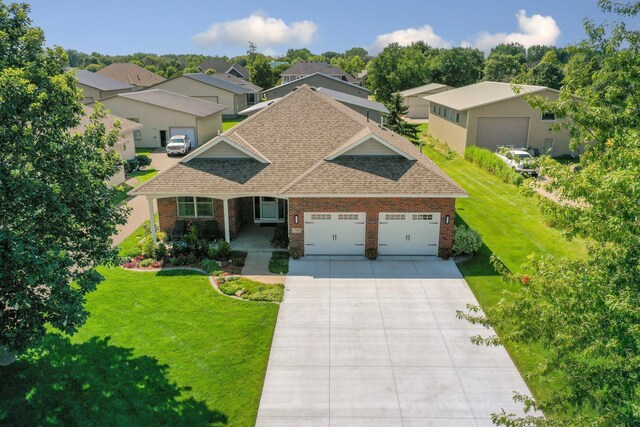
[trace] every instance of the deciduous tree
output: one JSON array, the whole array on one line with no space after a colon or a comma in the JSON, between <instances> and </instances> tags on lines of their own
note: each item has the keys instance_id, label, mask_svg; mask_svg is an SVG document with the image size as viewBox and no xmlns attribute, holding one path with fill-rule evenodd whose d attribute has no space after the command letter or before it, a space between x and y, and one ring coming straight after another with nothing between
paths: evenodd
<instances>
[{"instance_id":1,"label":"deciduous tree","mask_svg":"<svg viewBox=\"0 0 640 427\"><path fill-rule=\"evenodd\" d=\"M121 160L115 150L111 150L118 138L117 129L107 134L99 119L104 114L98 105L85 134L72 136L70 129L78 125L83 109L79 102L81 96L73 71L65 71L68 59L64 50L58 47L46 49L43 31L30 25L28 4L0 4L0 140L4 141L0 161L0 325L0 345L19 352L44 335L46 323L66 333L74 333L89 315L83 306L85 295L95 289L103 277L95 270L98 265L114 265L118 260L118 253L112 246L112 238L118 224L125 224L126 208L112 205L113 191L105 183L121 167Z\"/></svg>"}]
</instances>

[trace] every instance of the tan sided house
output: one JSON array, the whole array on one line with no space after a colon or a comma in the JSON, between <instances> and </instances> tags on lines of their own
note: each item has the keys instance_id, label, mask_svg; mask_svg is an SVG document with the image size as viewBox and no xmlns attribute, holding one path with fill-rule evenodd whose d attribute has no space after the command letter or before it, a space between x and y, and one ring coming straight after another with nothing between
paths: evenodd
<instances>
[{"instance_id":1,"label":"tan sided house","mask_svg":"<svg viewBox=\"0 0 640 427\"><path fill-rule=\"evenodd\" d=\"M281 83L284 84L317 73L321 73L335 78L341 80L354 83L358 80L355 77L340 68L321 61L302 61L296 63L280 74L281 78Z\"/></svg>"},{"instance_id":2,"label":"tan sided house","mask_svg":"<svg viewBox=\"0 0 640 427\"><path fill-rule=\"evenodd\" d=\"M552 128L556 121L554 115L532 108L524 98L524 93L555 101L560 93L556 90L541 86L521 85L521 92L515 93L510 83L483 82L425 97L430 103L429 133L434 137L462 154L467 146L474 145L494 151L500 146L522 147L538 153L549 153L553 156L570 154L569 143L569 136L567 131L554 132Z\"/></svg>"},{"instance_id":3,"label":"tan sided house","mask_svg":"<svg viewBox=\"0 0 640 427\"><path fill-rule=\"evenodd\" d=\"M75 74L78 81L78 86L83 92L82 104L88 104L122 93L130 92L135 89L135 86L128 84L85 70L76 70Z\"/></svg>"},{"instance_id":4,"label":"tan sided house","mask_svg":"<svg viewBox=\"0 0 640 427\"><path fill-rule=\"evenodd\" d=\"M154 89L118 95L101 101L103 105L119 116L143 124L144 128L136 135L135 146L140 147L164 147L171 136L184 134L188 135L194 148L209 140L221 132L222 128L222 119L221 114L225 107L221 105L158 89Z\"/></svg>"},{"instance_id":5,"label":"tan sided house","mask_svg":"<svg viewBox=\"0 0 640 427\"><path fill-rule=\"evenodd\" d=\"M120 122L119 138L114 148L123 160L128 160L133 159L136 155L135 150L134 135L138 133L143 128L142 124L131 121L108 113L101 121L105 126L107 133L113 128L116 120ZM88 106L83 106L84 114L81 118L80 124L69 132L72 134L79 133L84 133L87 127L90 123L90 116L94 112L92 107ZM118 185L126 181L124 166L108 181L108 185Z\"/></svg>"},{"instance_id":6,"label":"tan sided house","mask_svg":"<svg viewBox=\"0 0 640 427\"><path fill-rule=\"evenodd\" d=\"M452 89L452 87L446 85L435 83L431 83L426 85L405 90L400 92L403 99L403 103L409 108L406 117L414 119L427 119L429 116L429 101L424 98L426 96L432 95Z\"/></svg>"},{"instance_id":7,"label":"tan sided house","mask_svg":"<svg viewBox=\"0 0 640 427\"><path fill-rule=\"evenodd\" d=\"M137 90L140 90L166 80L165 78L138 65L130 63L113 63L97 71L96 73L127 84L131 84L135 86Z\"/></svg>"},{"instance_id":8,"label":"tan sided house","mask_svg":"<svg viewBox=\"0 0 640 427\"><path fill-rule=\"evenodd\" d=\"M372 122L329 96L304 85L201 147L167 170L138 187L132 194L147 196L151 215L155 215L153 201L157 200L160 228L171 232L178 219L193 222L216 220L221 234L229 242L241 233L243 224L281 223L287 226L290 249L309 255L364 255L367 249L378 250L381 255L434 255L447 256L451 253L456 198L468 196L457 184L406 139Z\"/></svg>"},{"instance_id":9,"label":"tan sided house","mask_svg":"<svg viewBox=\"0 0 640 427\"><path fill-rule=\"evenodd\" d=\"M214 76L201 73L195 73L191 74L185 74L165 81L154 86L153 89L160 89L202 100L211 102L225 106L222 114L224 118L236 117L239 112L247 108L248 101L255 92L253 89L230 82Z\"/></svg>"}]
</instances>

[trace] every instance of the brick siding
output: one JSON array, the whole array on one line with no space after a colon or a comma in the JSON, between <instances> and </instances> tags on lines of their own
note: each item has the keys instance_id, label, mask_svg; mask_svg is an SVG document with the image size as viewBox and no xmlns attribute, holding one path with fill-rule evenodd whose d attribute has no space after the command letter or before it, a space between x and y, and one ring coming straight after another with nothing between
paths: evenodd
<instances>
[{"instance_id":1,"label":"brick siding","mask_svg":"<svg viewBox=\"0 0 640 427\"><path fill-rule=\"evenodd\" d=\"M157 200L158 208L159 224L160 230L164 231L170 234L177 220L179 219L177 211L177 197L171 197L169 198L162 198ZM243 213L244 207L241 199L229 199L230 234L232 239L235 239L243 223ZM213 219L217 222L219 235L224 238L224 212L223 201L220 199L213 199L214 209L214 215ZM197 224L209 220L204 218L199 219L191 218L183 218L188 222Z\"/></svg>"},{"instance_id":2,"label":"brick siding","mask_svg":"<svg viewBox=\"0 0 640 427\"><path fill-rule=\"evenodd\" d=\"M441 219L439 245L439 257L448 258L451 254L453 239L455 208L455 199L451 198L314 198L290 198L289 203L289 232L290 248L304 251L304 212L366 212L366 229L365 248L378 248L378 220L380 212L441 212ZM303 229L301 233L291 233L291 227ZM444 224L446 214L451 218L449 224ZM299 224L294 224L294 215L298 215Z\"/></svg>"}]
</instances>

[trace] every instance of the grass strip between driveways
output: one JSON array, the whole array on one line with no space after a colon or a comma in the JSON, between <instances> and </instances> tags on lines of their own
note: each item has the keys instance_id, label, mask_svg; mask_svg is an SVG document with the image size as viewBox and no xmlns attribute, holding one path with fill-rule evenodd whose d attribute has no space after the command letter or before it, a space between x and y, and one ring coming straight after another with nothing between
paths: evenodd
<instances>
[{"instance_id":1,"label":"grass strip between driveways","mask_svg":"<svg viewBox=\"0 0 640 427\"><path fill-rule=\"evenodd\" d=\"M497 275L489 260L492 253L500 257L507 267L514 272L522 271L522 266L530 254L549 254L555 257L579 257L585 255L585 243L581 240L567 241L559 231L547 225L534 197L528 197L521 195L516 185L504 183L498 178L474 165L457 155L449 159L440 151L426 145L422 151L469 193L469 197L456 202L456 224L465 223L482 234L484 244L479 254L458 266L482 307L486 309L493 306L502 298L513 298L513 295L505 292L507 284ZM507 349L531 390L536 397L548 396L552 390L562 389L562 379L558 377L532 378L528 376L545 357L547 351L539 345L518 345L508 344Z\"/></svg>"}]
</instances>

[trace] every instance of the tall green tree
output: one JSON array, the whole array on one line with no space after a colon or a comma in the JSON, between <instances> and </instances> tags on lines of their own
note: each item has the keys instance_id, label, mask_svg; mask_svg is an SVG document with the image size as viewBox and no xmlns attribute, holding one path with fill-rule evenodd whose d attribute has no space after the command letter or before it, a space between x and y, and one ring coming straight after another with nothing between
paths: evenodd
<instances>
[{"instance_id":1,"label":"tall green tree","mask_svg":"<svg viewBox=\"0 0 640 427\"><path fill-rule=\"evenodd\" d=\"M256 54L256 55L252 63L248 67L250 75L250 81L255 84L263 88L272 88L275 84L275 78L272 67L271 67L268 59L263 54Z\"/></svg>"},{"instance_id":2,"label":"tall green tree","mask_svg":"<svg viewBox=\"0 0 640 427\"><path fill-rule=\"evenodd\" d=\"M415 124L407 123L402 117L408 113L408 107L403 102L402 96L397 92L391 95L391 100L385 104L390 113L384 115L385 121L384 123L387 128L405 137L413 142L417 142L419 138L419 127Z\"/></svg>"},{"instance_id":3,"label":"tall green tree","mask_svg":"<svg viewBox=\"0 0 640 427\"><path fill-rule=\"evenodd\" d=\"M527 79L529 84L549 87L555 89L560 89L564 78L563 67L554 51L550 49L544 56L539 64L538 64L529 71Z\"/></svg>"},{"instance_id":4,"label":"tall green tree","mask_svg":"<svg viewBox=\"0 0 640 427\"><path fill-rule=\"evenodd\" d=\"M126 222L126 208L112 205L113 191L105 182L120 169L121 160L115 150L110 149L118 140L117 129L107 134L99 119L103 113L99 105L84 135L73 135L70 129L78 125L83 110L79 101L81 97L74 74L65 70L69 58L60 47L46 48L43 31L31 25L28 4L0 4L0 139L4 142L0 160L0 335L0 345L20 352L44 335L46 323L66 333L74 333L85 321L88 314L83 306L85 295L94 290L103 278L96 270L97 265L114 265L118 260L117 252L111 245L117 226Z\"/></svg>"},{"instance_id":5,"label":"tall green tree","mask_svg":"<svg viewBox=\"0 0 640 427\"><path fill-rule=\"evenodd\" d=\"M525 269L527 275L514 274L499 267L507 279L510 296L487 311L489 322L503 333L498 337L476 337L475 342L490 344L501 342L538 344L549 352L533 373L537 380L553 378L563 384L560 389L550 388L549 394L536 401L529 396L517 397L525 404L542 409L547 416L546 420L519 417L503 413L495 415L495 421L506 426L550 425L577 426L595 425L610 426L638 426L640 422L640 204L640 102L637 90L640 85L640 40L636 30L629 30L624 15L636 20L640 10L640 2L602 1L598 3L603 10L618 13L617 22L607 27L586 21L589 38L584 45L600 56L600 67L593 73L591 86L581 89L579 102L564 86L557 103L538 98L528 98L533 107L553 112L568 125L574 148L583 147L579 171L546 158L542 166L542 173L550 178L546 187L566 203L542 202L543 211L569 236L583 235L589 238L588 255L582 259L554 259L543 254L534 254ZM487 323L487 319L470 314L471 320Z\"/></svg>"},{"instance_id":6,"label":"tall green tree","mask_svg":"<svg viewBox=\"0 0 640 427\"><path fill-rule=\"evenodd\" d=\"M511 43L507 43L499 44L492 48L490 52L489 57L496 55L503 55L516 56L520 55L524 57L527 55L526 48L521 44L516 42Z\"/></svg>"},{"instance_id":7,"label":"tall green tree","mask_svg":"<svg viewBox=\"0 0 640 427\"><path fill-rule=\"evenodd\" d=\"M421 45L415 44L404 48L397 43L392 43L387 46L378 56L372 59L368 66L368 83L370 87L374 92L377 100L384 102L391 101L393 93L413 87L421 85L428 81L429 77L429 69L427 65L427 57L424 52Z\"/></svg>"},{"instance_id":8,"label":"tall green tree","mask_svg":"<svg viewBox=\"0 0 640 427\"><path fill-rule=\"evenodd\" d=\"M429 64L431 71L431 81L444 84L455 87L460 87L479 82L483 78L484 62L484 54L477 49L456 47L451 49L439 49L436 55L431 56Z\"/></svg>"},{"instance_id":9,"label":"tall green tree","mask_svg":"<svg viewBox=\"0 0 640 427\"><path fill-rule=\"evenodd\" d=\"M484 64L484 80L488 81L505 82L511 82L518 76L523 73L526 73L526 67L524 64L524 56L520 55L493 54L487 58Z\"/></svg>"}]
</instances>

